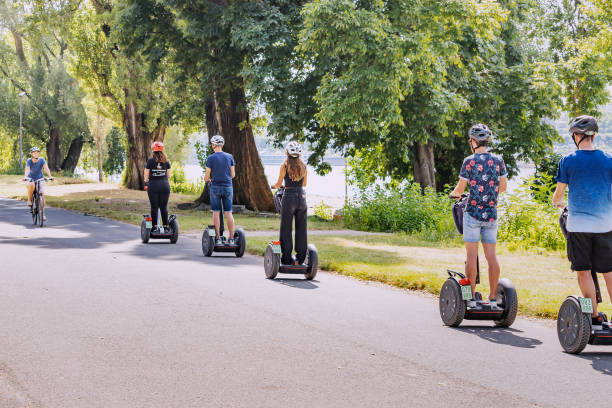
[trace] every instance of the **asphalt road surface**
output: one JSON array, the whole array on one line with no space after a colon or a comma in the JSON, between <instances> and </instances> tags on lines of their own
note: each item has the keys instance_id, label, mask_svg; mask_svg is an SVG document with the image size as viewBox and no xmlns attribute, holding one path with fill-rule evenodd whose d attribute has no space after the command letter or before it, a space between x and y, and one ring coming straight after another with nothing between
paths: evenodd
<instances>
[{"instance_id":1,"label":"asphalt road surface","mask_svg":"<svg viewBox=\"0 0 612 408\"><path fill-rule=\"evenodd\" d=\"M162 241L147 245L140 243L138 227L57 209L48 209L48 227L33 227L24 203L0 198L0 407L452 407L608 406L612 376L612 348L590 346L579 356L563 354L552 326L519 318L512 329L493 329L490 324L465 325L456 330L442 326L435 298L321 272L313 282L300 279L265 280L262 258L247 256L239 260L230 254L203 258L198 240L184 237L174 246Z\"/></svg>"}]
</instances>

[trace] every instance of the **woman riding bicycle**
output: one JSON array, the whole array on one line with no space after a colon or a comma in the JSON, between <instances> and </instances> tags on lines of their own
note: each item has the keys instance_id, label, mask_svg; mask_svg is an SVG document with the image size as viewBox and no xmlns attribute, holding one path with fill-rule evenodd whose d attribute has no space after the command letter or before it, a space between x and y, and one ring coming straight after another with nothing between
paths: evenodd
<instances>
[{"instance_id":1,"label":"woman riding bicycle","mask_svg":"<svg viewBox=\"0 0 612 408\"><path fill-rule=\"evenodd\" d=\"M27 161L24 176L24 180L27 180L28 199L27 204L31 209L32 205L32 198L36 182L39 181L39 187L40 189L39 194L41 194L43 198L42 203L43 209L45 204L44 194L45 192L45 187L43 171L46 172L49 178L53 179L49 168L44 158L39 157L40 151L38 147L33 147L30 149L31 157ZM46 221L46 216L43 211L43 221Z\"/></svg>"},{"instance_id":2,"label":"woman riding bicycle","mask_svg":"<svg viewBox=\"0 0 612 408\"><path fill-rule=\"evenodd\" d=\"M170 163L163 152L164 146L162 142L156 141L151 145L153 156L147 160L144 175L144 180L150 203L153 228L156 229L158 222L158 209L161 213L162 223L164 229L168 229L168 211L167 207L169 199L170 191L169 180L171 176Z\"/></svg>"},{"instance_id":3,"label":"woman riding bicycle","mask_svg":"<svg viewBox=\"0 0 612 408\"><path fill-rule=\"evenodd\" d=\"M302 150L300 144L296 142L289 142L286 148L287 158L281 166L278 180L276 184L272 185L272 188L280 188L284 182L285 189L282 201L280 233L281 251L282 252L281 263L285 265L301 265L305 260L307 253L307 206L305 192L303 189L307 184L307 168L300 156ZM293 245L292 238L292 224L295 217L295 247L297 256L294 260L292 256Z\"/></svg>"}]
</instances>

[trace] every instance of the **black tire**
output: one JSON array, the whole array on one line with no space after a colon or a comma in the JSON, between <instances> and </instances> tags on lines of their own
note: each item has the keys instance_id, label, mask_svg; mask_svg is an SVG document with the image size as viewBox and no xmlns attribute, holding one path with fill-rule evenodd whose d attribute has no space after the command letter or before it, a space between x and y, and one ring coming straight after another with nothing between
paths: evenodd
<instances>
[{"instance_id":1,"label":"black tire","mask_svg":"<svg viewBox=\"0 0 612 408\"><path fill-rule=\"evenodd\" d=\"M310 243L308 246L308 261L307 263L308 267L306 275L305 273L305 278L308 280L312 280L316 277L318 270L318 253L316 247Z\"/></svg>"},{"instance_id":2,"label":"black tire","mask_svg":"<svg viewBox=\"0 0 612 408\"><path fill-rule=\"evenodd\" d=\"M274 254L273 250L271 245L267 245L264 257L264 268L267 279L274 279L277 275L279 271L280 267L280 254Z\"/></svg>"},{"instance_id":3,"label":"black tire","mask_svg":"<svg viewBox=\"0 0 612 408\"><path fill-rule=\"evenodd\" d=\"M464 319L467 307L465 302L462 297L461 288L458 282L453 278L448 278L443 285L441 289L439 303L440 315L445 326L455 327L459 326Z\"/></svg>"},{"instance_id":4,"label":"black tire","mask_svg":"<svg viewBox=\"0 0 612 408\"><path fill-rule=\"evenodd\" d=\"M44 200L43 195L39 195L38 198L38 209L39 207L38 214L38 218L39 224L41 228L44 226L44 205L43 207Z\"/></svg>"},{"instance_id":5,"label":"black tire","mask_svg":"<svg viewBox=\"0 0 612 408\"><path fill-rule=\"evenodd\" d=\"M507 279L500 279L498 283L496 298L502 300L502 305L504 308L504 312L501 319L495 321L495 326L500 327L510 327L515 321L518 311L518 302L517 293L513 284Z\"/></svg>"},{"instance_id":6,"label":"black tire","mask_svg":"<svg viewBox=\"0 0 612 408\"><path fill-rule=\"evenodd\" d=\"M144 244L148 243L150 238L150 234L151 230L147 228L146 227L146 221L144 220L142 220L141 225L141 239Z\"/></svg>"},{"instance_id":7,"label":"black tire","mask_svg":"<svg viewBox=\"0 0 612 408\"><path fill-rule=\"evenodd\" d=\"M238 247L235 253L236 257L241 257L244 255L246 247L246 237L244 232L242 229L238 229L235 231L234 238L235 242L238 246Z\"/></svg>"},{"instance_id":8,"label":"black tire","mask_svg":"<svg viewBox=\"0 0 612 408\"><path fill-rule=\"evenodd\" d=\"M559 311L557 321L557 332L559 341L565 352L572 354L577 354L583 351L589 341L591 333L591 327L590 316L582 312L579 301L574 296L569 296L562 304Z\"/></svg>"},{"instance_id":9,"label":"black tire","mask_svg":"<svg viewBox=\"0 0 612 408\"><path fill-rule=\"evenodd\" d=\"M207 228L203 230L202 241L202 251L204 256L209 257L212 255L214 248L214 241L212 237L210 237L208 231L210 230Z\"/></svg>"},{"instance_id":10,"label":"black tire","mask_svg":"<svg viewBox=\"0 0 612 408\"><path fill-rule=\"evenodd\" d=\"M36 194L37 195L33 195L32 202L32 216L33 224L36 225L37 225L38 221L38 214L39 216L38 207L38 195Z\"/></svg>"},{"instance_id":11,"label":"black tire","mask_svg":"<svg viewBox=\"0 0 612 408\"><path fill-rule=\"evenodd\" d=\"M172 235L170 239L170 243L175 244L177 243L179 236L179 225L177 220L173 219L170 223L170 227L172 230Z\"/></svg>"}]
</instances>

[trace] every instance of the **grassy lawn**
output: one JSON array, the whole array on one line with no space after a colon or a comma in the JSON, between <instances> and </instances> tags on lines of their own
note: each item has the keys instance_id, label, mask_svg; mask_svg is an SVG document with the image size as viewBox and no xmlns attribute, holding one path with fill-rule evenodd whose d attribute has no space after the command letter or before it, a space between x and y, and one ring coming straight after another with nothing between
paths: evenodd
<instances>
[{"instance_id":1,"label":"grassy lawn","mask_svg":"<svg viewBox=\"0 0 612 408\"><path fill-rule=\"evenodd\" d=\"M433 244L415 242L413 237L402 235L394 235L390 237L369 235L356 237L327 235L311 235L308 240L318 247L320 268L365 280L377 281L403 288L421 290L437 295L447 275L446 268L463 272L464 258L464 250L461 244ZM510 252L501 245L499 258L502 268L502 276L511 279L518 291L520 311L523 315L551 318L555 318L559 307L567 295L579 293L575 275L569 271L569 265L564 253L526 253ZM248 238L248 251L255 254L263 255L266 244L277 236ZM485 296L488 292L488 284L486 262L482 254L481 259L481 284L478 289ZM603 311L612 312L612 306L604 293ZM600 278L603 290L605 293L605 283Z\"/></svg>"}]
</instances>

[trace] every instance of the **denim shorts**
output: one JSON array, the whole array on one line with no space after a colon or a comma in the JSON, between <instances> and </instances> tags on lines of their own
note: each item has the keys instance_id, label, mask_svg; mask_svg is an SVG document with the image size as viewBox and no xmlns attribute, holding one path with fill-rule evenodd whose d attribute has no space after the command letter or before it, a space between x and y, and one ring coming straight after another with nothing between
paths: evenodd
<instances>
[{"instance_id":1,"label":"denim shorts","mask_svg":"<svg viewBox=\"0 0 612 408\"><path fill-rule=\"evenodd\" d=\"M217 212L221 211L222 206L224 212L232 212L233 191L233 187L223 186L217 186L210 184L210 204L212 212Z\"/></svg>"},{"instance_id":2,"label":"denim shorts","mask_svg":"<svg viewBox=\"0 0 612 408\"><path fill-rule=\"evenodd\" d=\"M485 243L495 244L496 242L498 225L497 220L493 221L479 221L466 212L465 211L463 219L463 242L479 242L482 236L482 242Z\"/></svg>"}]
</instances>

